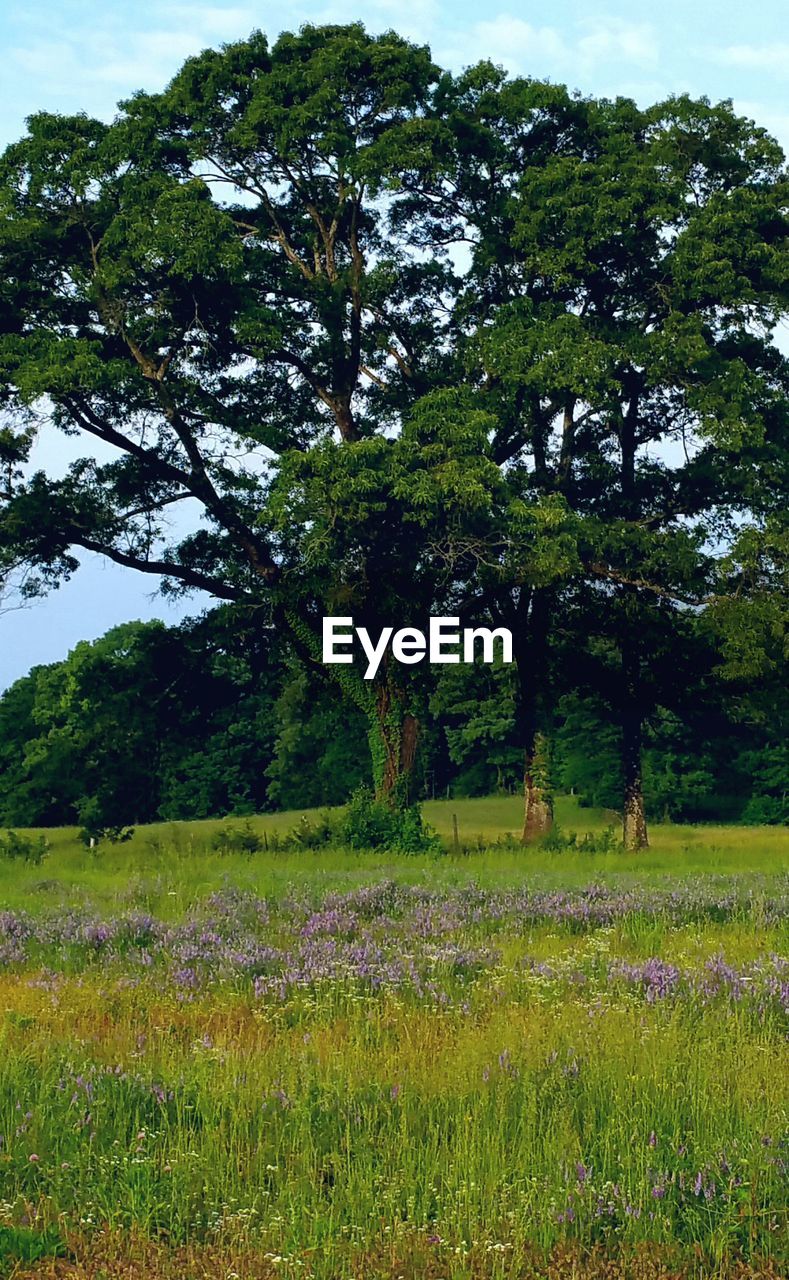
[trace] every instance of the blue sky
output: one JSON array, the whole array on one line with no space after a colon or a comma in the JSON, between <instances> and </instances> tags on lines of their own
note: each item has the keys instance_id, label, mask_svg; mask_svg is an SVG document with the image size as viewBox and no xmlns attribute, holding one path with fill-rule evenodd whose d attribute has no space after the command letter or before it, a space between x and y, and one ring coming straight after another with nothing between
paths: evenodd
<instances>
[{"instance_id":1,"label":"blue sky","mask_svg":"<svg viewBox=\"0 0 789 1280\"><path fill-rule=\"evenodd\" d=\"M110 118L116 102L137 88L156 89L163 86L185 58L203 48L245 36L255 26L272 35L308 22L363 21L373 32L393 27L406 36L430 44L436 61L455 70L486 56L516 72L563 82L580 91L606 95L626 94L645 104L676 91L734 100L736 108L771 130L789 152L789 19L785 0L746 4L728 0L662 0L661 4L557 0L550 6L491 0L486 4L427 0L340 0L336 3L256 4L138 2L131 4L85 2L13 3L0 0L3 47L0 62L0 145L5 146L23 133L25 117L35 110L79 111ZM156 595L156 581L89 557L72 581L33 607L0 614L0 689L38 663L60 659L81 638L94 638L124 619L160 617L170 621L200 608L199 601L174 608ZM36 451L36 464L61 468L68 459L69 444L41 438Z\"/></svg>"}]
</instances>

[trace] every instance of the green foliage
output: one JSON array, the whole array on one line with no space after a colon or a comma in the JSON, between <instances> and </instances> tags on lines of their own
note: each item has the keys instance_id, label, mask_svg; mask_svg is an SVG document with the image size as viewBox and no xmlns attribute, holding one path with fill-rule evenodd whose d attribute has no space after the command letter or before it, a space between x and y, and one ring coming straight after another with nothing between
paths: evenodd
<instances>
[{"instance_id":1,"label":"green foliage","mask_svg":"<svg viewBox=\"0 0 789 1280\"><path fill-rule=\"evenodd\" d=\"M97 796L82 798L76 805L78 819L81 824L79 838L85 846L94 847L105 841L114 844L127 843L132 837L135 830L131 827L120 825L105 824L105 804Z\"/></svg>"},{"instance_id":2,"label":"green foliage","mask_svg":"<svg viewBox=\"0 0 789 1280\"><path fill-rule=\"evenodd\" d=\"M298 809L343 805L370 774L367 716L351 704L338 702L331 689L295 660L284 664L255 655L253 638L224 618L208 618L167 631L158 624L131 628L132 635L148 634L147 644L129 648L123 678L124 732L111 719L121 694L117 685L105 697L106 681L122 679L114 661L124 628L79 651L81 673L75 691L63 693L73 676L72 660L37 670L0 696L0 820L11 826L54 825L59 820L80 823L88 840L107 841L131 825L129 779L147 795L143 817L242 815L268 808ZM789 767L783 737L787 712L786 691L776 669L745 679L721 681L714 672L721 650L704 616L687 631L682 655L653 646L649 675L655 706L645 727L644 782L648 813L654 819L784 822ZM522 786L522 751L517 742L514 670L499 665L446 666L439 670L429 702L422 711L416 798L450 792L456 796L516 793ZM617 810L621 804L620 732L617 723L617 675L614 650L593 649L573 635L573 614L567 614L569 654L557 653L557 661L567 662L577 688L558 703L553 744L556 789L577 795L582 805ZM134 729L136 706L146 707L145 734L158 739L158 755ZM149 644L169 659L151 661Z\"/></svg>"},{"instance_id":3,"label":"green foliage","mask_svg":"<svg viewBox=\"0 0 789 1280\"><path fill-rule=\"evenodd\" d=\"M3 1275L15 1273L19 1265L33 1264L43 1259L66 1257L69 1251L57 1227L51 1226L41 1229L0 1224L0 1266Z\"/></svg>"},{"instance_id":4,"label":"green foliage","mask_svg":"<svg viewBox=\"0 0 789 1280\"><path fill-rule=\"evenodd\" d=\"M239 854L252 855L259 852L264 846L263 838L253 828L249 820L239 825L224 825L217 831L212 840L211 846L214 851L223 854Z\"/></svg>"},{"instance_id":5,"label":"green foliage","mask_svg":"<svg viewBox=\"0 0 789 1280\"><path fill-rule=\"evenodd\" d=\"M279 661L267 637L245 616L219 609L203 618L169 629L157 622L124 624L93 643L80 643L65 661L36 669L0 697L0 819L14 825L78 821L92 831L166 817L201 817L221 813L250 813L267 807L266 766L271 759L275 736L272 708L278 691Z\"/></svg>"},{"instance_id":6,"label":"green foliage","mask_svg":"<svg viewBox=\"0 0 789 1280\"><path fill-rule=\"evenodd\" d=\"M617 809L621 803L620 735L618 728L598 699L571 694L566 696L560 704L560 726L556 734L557 780L560 791L577 794L582 806Z\"/></svg>"},{"instance_id":7,"label":"green foliage","mask_svg":"<svg viewBox=\"0 0 789 1280\"><path fill-rule=\"evenodd\" d=\"M772 825L789 826L789 804L785 790L781 796L774 795L754 794L747 803L741 815L741 819L744 823L752 825Z\"/></svg>"},{"instance_id":8,"label":"green foliage","mask_svg":"<svg viewBox=\"0 0 789 1280\"><path fill-rule=\"evenodd\" d=\"M369 776L370 762L366 739L366 716L351 702L338 701L334 690L303 665L293 664L283 672L282 682L274 708L276 735L274 739L272 757L266 769L268 796L272 804L281 809L314 808L326 805L337 806L346 803L354 789Z\"/></svg>"},{"instance_id":9,"label":"green foliage","mask_svg":"<svg viewBox=\"0 0 789 1280\"><path fill-rule=\"evenodd\" d=\"M301 851L314 851L340 847L342 842L343 820L338 814L327 810L320 813L302 814L298 821L284 831L277 830L270 833L255 827L249 819L240 824L222 824L214 833L210 841L210 849L223 856L241 855L250 857L260 853L291 854Z\"/></svg>"},{"instance_id":10,"label":"green foliage","mask_svg":"<svg viewBox=\"0 0 789 1280\"><path fill-rule=\"evenodd\" d=\"M112 844L120 844L127 843L132 837L134 833L134 828L129 826L107 826L90 824L79 829L79 838L86 847L96 848L104 842Z\"/></svg>"},{"instance_id":11,"label":"green foliage","mask_svg":"<svg viewBox=\"0 0 789 1280\"><path fill-rule=\"evenodd\" d=\"M366 850L385 850L405 854L440 854L443 850L441 842L435 831L425 823L418 805L397 809L377 798L369 788L360 787L354 793L347 807L340 836L351 848Z\"/></svg>"},{"instance_id":12,"label":"green foliage","mask_svg":"<svg viewBox=\"0 0 789 1280\"><path fill-rule=\"evenodd\" d=\"M313 818L303 814L297 824L288 831L284 838L276 843L275 847L281 847L288 851L309 850L313 851L339 845L343 828L341 819L327 811Z\"/></svg>"},{"instance_id":13,"label":"green foliage","mask_svg":"<svg viewBox=\"0 0 789 1280\"><path fill-rule=\"evenodd\" d=\"M644 762L644 784L645 794L648 798L648 812L652 815L674 820L705 813L705 802L715 794L714 761L707 755L700 757L694 753L676 753L668 749L661 752L646 750Z\"/></svg>"},{"instance_id":14,"label":"green foliage","mask_svg":"<svg viewBox=\"0 0 789 1280\"><path fill-rule=\"evenodd\" d=\"M789 825L789 745L785 740L758 751L748 753L743 761L744 768L752 781L752 794L742 814L742 820L747 823Z\"/></svg>"},{"instance_id":15,"label":"green foliage","mask_svg":"<svg viewBox=\"0 0 789 1280\"><path fill-rule=\"evenodd\" d=\"M523 753L517 742L516 725L515 685L512 668L501 663L498 658L489 666L478 660L472 666L448 665L437 680L429 708L444 729L450 761L459 769L451 787L454 795L480 795L522 787Z\"/></svg>"},{"instance_id":16,"label":"green foliage","mask_svg":"<svg viewBox=\"0 0 789 1280\"><path fill-rule=\"evenodd\" d=\"M551 829L539 842L544 850L553 853L608 854L622 850L622 844L612 825L600 832L587 832L582 835L576 832L566 833L555 823Z\"/></svg>"},{"instance_id":17,"label":"green foliage","mask_svg":"<svg viewBox=\"0 0 789 1280\"><path fill-rule=\"evenodd\" d=\"M384 802L376 799L373 792L367 787L362 786L356 789L351 798L346 811L344 836L351 848L366 849L375 849L388 848L395 838L401 814Z\"/></svg>"},{"instance_id":18,"label":"green foliage","mask_svg":"<svg viewBox=\"0 0 789 1280\"><path fill-rule=\"evenodd\" d=\"M31 837L22 835L12 830L0 831L0 858L11 860L17 860L36 865L40 864L47 855L48 845L46 838L42 835Z\"/></svg>"}]
</instances>

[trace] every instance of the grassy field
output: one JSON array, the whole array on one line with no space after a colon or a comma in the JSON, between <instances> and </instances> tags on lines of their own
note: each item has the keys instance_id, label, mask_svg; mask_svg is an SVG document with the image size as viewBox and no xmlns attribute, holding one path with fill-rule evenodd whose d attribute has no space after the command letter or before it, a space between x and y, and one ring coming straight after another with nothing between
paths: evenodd
<instances>
[{"instance_id":1,"label":"grassy field","mask_svg":"<svg viewBox=\"0 0 789 1280\"><path fill-rule=\"evenodd\" d=\"M522 821L522 799L516 796L426 802L425 818L441 834L450 857L437 861L331 850L314 853L276 851L254 857L217 855L211 846L217 833L241 820L212 820L149 825L136 830L128 844L104 844L94 855L79 841L77 827L26 831L25 835L45 835L50 851L43 867L0 860L0 904L7 907L40 907L42 893L103 905L122 904L144 890L147 907L174 916L188 908L192 900L231 881L263 895L278 895L293 883L324 889L347 887L386 875L412 883L462 884L470 880L492 887L518 883L525 877L559 885L581 885L592 879L603 881L703 875L776 874L789 868L789 833L785 828L666 824L652 824L649 849L633 857L617 851L592 855L575 852L526 851L496 844L518 835ZM618 837L618 817L609 811L580 808L571 797L559 797L555 814L560 830L582 834L612 829ZM258 815L248 820L255 832L282 837L302 818L319 819L320 811ZM453 857L453 817L457 818L462 854ZM40 886L56 879L58 883L42 890Z\"/></svg>"},{"instance_id":2,"label":"grassy field","mask_svg":"<svg viewBox=\"0 0 789 1280\"><path fill-rule=\"evenodd\" d=\"M645 854L523 851L495 844L518 826L517 798L430 803L426 815L448 841L448 856L427 859L341 851L223 855L211 847L218 824L195 823L140 829L129 843L87 851L69 831L49 832L50 851L40 866L0 860L0 1270L18 1277L313 1277L317 1280L532 1278L781 1277L787 1275L787 1017L789 1010L787 948L789 836L785 830L659 826ZM565 800L558 811L563 829L602 831L613 819ZM292 827L300 814L253 819L270 837ZM467 852L453 853L453 813Z\"/></svg>"}]
</instances>

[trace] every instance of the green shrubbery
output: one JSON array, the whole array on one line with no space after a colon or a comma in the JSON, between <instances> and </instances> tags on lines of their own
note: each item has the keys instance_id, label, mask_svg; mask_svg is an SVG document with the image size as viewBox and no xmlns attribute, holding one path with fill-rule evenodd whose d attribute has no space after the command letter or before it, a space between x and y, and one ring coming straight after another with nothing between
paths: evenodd
<instances>
[{"instance_id":1,"label":"green shrubbery","mask_svg":"<svg viewBox=\"0 0 789 1280\"><path fill-rule=\"evenodd\" d=\"M81 826L79 837L83 844L91 848L105 841L114 844L124 843L131 839L134 833L134 827L114 824L107 821L106 808L98 797L83 797L78 803L77 808L78 816Z\"/></svg>"},{"instance_id":2,"label":"green shrubbery","mask_svg":"<svg viewBox=\"0 0 789 1280\"><path fill-rule=\"evenodd\" d=\"M444 851L439 835L424 821L419 805L396 810L376 798L370 789L361 786L354 793L348 805L341 811L326 811L315 817L302 816L297 823L284 834L270 833L258 834L249 820L239 825L226 825L213 836L211 848L216 853L253 855L261 851L276 852L314 851L335 848L349 848L361 851L386 851L406 855L429 854L438 855Z\"/></svg>"},{"instance_id":3,"label":"green shrubbery","mask_svg":"<svg viewBox=\"0 0 789 1280\"><path fill-rule=\"evenodd\" d=\"M0 832L0 858L23 861L27 863L40 864L48 850L48 844L46 838L42 835L35 837L28 837L20 835L12 830L7 830L4 834Z\"/></svg>"},{"instance_id":4,"label":"green shrubbery","mask_svg":"<svg viewBox=\"0 0 789 1280\"><path fill-rule=\"evenodd\" d=\"M0 826L18 828L77 824L101 844L129 824L225 817L236 824L248 814L343 805L371 768L361 713L340 703L311 674L287 668L233 617L218 609L215 616L168 630L157 624L128 624L91 645L83 645L66 661L36 670L0 697ZM655 712L645 729L644 787L649 820L785 825L789 819L789 749L785 744L786 705L778 692L769 715L762 713L756 686L735 722L732 699L713 702L708 715ZM418 772L413 781L425 796L478 797L522 790L522 755L514 740L514 696L507 671L448 666L440 671L422 729ZM561 699L553 747L555 792L574 795L582 807L618 809L621 804L620 732L604 702L578 693ZM177 703L170 700L168 672L174 664L182 672ZM214 654L237 649L238 661L218 667ZM125 671L128 687L122 695L119 671ZM148 751L147 742L161 742L160 751Z\"/></svg>"},{"instance_id":5,"label":"green shrubbery","mask_svg":"<svg viewBox=\"0 0 789 1280\"><path fill-rule=\"evenodd\" d=\"M238 854L253 855L261 851L286 852L327 848L337 845L341 842L341 821L328 811L313 819L304 814L285 835L274 832L258 834L249 820L239 825L229 825L222 828L215 834L211 843L212 850L221 854Z\"/></svg>"},{"instance_id":6,"label":"green shrubbery","mask_svg":"<svg viewBox=\"0 0 789 1280\"><path fill-rule=\"evenodd\" d=\"M212 851L223 854L243 854L252 855L264 848L265 841L254 829L251 823L248 819L240 825L228 825L216 832L211 843Z\"/></svg>"},{"instance_id":7,"label":"green shrubbery","mask_svg":"<svg viewBox=\"0 0 789 1280\"><path fill-rule=\"evenodd\" d=\"M604 854L623 851L623 844L612 825L601 832L587 832L582 835L576 832L565 833L558 825L554 825L540 843L543 849L558 853L575 852L594 854Z\"/></svg>"},{"instance_id":8,"label":"green shrubbery","mask_svg":"<svg viewBox=\"0 0 789 1280\"><path fill-rule=\"evenodd\" d=\"M344 842L354 849L382 849L405 854L439 854L443 852L443 846L437 834L424 820L419 806L414 805L404 809L394 809L376 798L370 789L362 786L355 791L345 811L342 832Z\"/></svg>"},{"instance_id":9,"label":"green shrubbery","mask_svg":"<svg viewBox=\"0 0 789 1280\"><path fill-rule=\"evenodd\" d=\"M760 795L754 796L750 799L742 814L742 822L748 825L767 825L784 826L789 825L789 793L782 796Z\"/></svg>"},{"instance_id":10,"label":"green shrubbery","mask_svg":"<svg viewBox=\"0 0 789 1280\"><path fill-rule=\"evenodd\" d=\"M32 1264L46 1258L66 1257L68 1250L56 1226L50 1226L41 1231L22 1226L0 1225L0 1275L15 1274L18 1264Z\"/></svg>"},{"instance_id":11,"label":"green shrubbery","mask_svg":"<svg viewBox=\"0 0 789 1280\"><path fill-rule=\"evenodd\" d=\"M226 825L214 835L210 847L216 853L253 855L259 852L289 852L348 848L360 851L383 851L404 855L439 855L448 851L439 834L424 820L419 804L398 810L376 798L371 789L363 786L356 790L347 806L338 811L325 811L316 817L304 815L285 834L275 833L259 834L248 820L239 825ZM541 848L551 853L606 854L622 850L622 843L612 825L601 832L566 832L556 824L539 843ZM470 842L465 840L455 845L456 853L483 853L491 847L522 853L524 848L519 838L513 834L492 841L480 835Z\"/></svg>"},{"instance_id":12,"label":"green shrubbery","mask_svg":"<svg viewBox=\"0 0 789 1280\"><path fill-rule=\"evenodd\" d=\"M289 850L314 850L336 846L341 842L341 817L326 810L316 818L310 819L304 814L295 826L286 835L283 842L284 847Z\"/></svg>"}]
</instances>

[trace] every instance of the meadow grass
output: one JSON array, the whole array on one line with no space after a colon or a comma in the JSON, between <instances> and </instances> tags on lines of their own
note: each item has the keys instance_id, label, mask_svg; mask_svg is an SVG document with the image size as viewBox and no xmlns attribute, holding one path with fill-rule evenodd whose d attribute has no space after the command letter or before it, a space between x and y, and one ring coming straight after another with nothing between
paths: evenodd
<instances>
[{"instance_id":1,"label":"meadow grass","mask_svg":"<svg viewBox=\"0 0 789 1280\"><path fill-rule=\"evenodd\" d=\"M782 1277L787 1267L787 963L786 831L658 826L645 854L517 851L494 842L517 827L518 801L499 799L428 804L428 817L451 842L453 812L467 844L488 849L430 859L334 851L223 856L209 847L216 823L141 829L128 844L87 851L70 832L50 833L50 854L41 865L0 864L0 1267L17 1276L207 1276L492 1280L507 1277ZM567 830L604 830L611 818L564 801L558 819ZM286 831L300 815L273 815L253 820L261 829Z\"/></svg>"},{"instance_id":2,"label":"meadow grass","mask_svg":"<svg viewBox=\"0 0 789 1280\"><path fill-rule=\"evenodd\" d=\"M41 866L0 860L0 905L37 907L42 895L59 894L64 901L127 902L136 895L151 909L177 917L194 899L232 881L265 896L278 897L295 884L308 885L320 892L386 877L402 882L450 885L473 881L490 887L534 880L547 884L580 885L594 879L603 882L749 873L770 876L789 869L789 832L786 828L675 824L652 824L649 848L634 856L616 850L597 854L512 847L506 842L516 839L522 817L522 799L516 796L430 801L423 806L426 819L441 835L448 855L438 861L340 849L259 852L253 857L215 852L212 839L225 828L247 821L256 833L283 837L303 818L316 822L324 811L314 810L260 815L249 818L153 824L136 829L127 844L103 844L93 853L80 842L77 828L20 829L24 835L46 837L50 854ZM609 811L581 808L573 797L559 797L556 808L556 821L562 832L599 833L617 825L617 815ZM462 852L454 853L453 817L457 819Z\"/></svg>"}]
</instances>

